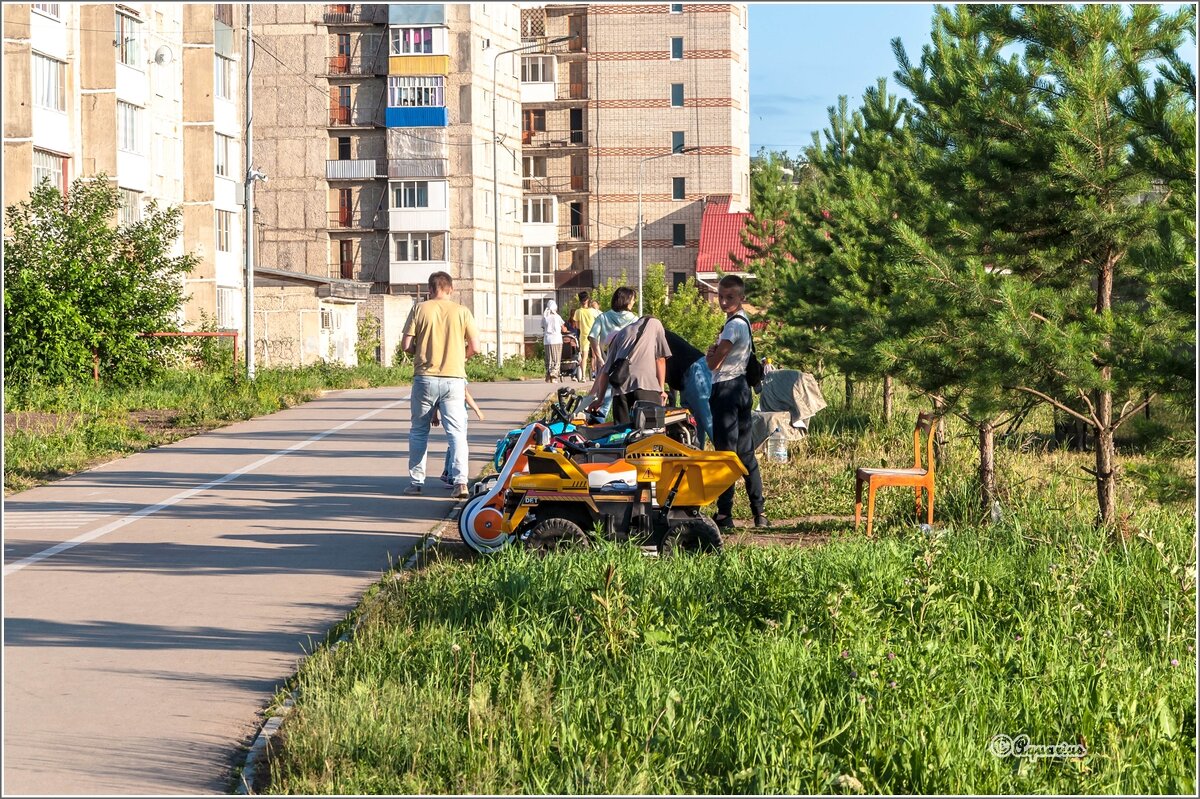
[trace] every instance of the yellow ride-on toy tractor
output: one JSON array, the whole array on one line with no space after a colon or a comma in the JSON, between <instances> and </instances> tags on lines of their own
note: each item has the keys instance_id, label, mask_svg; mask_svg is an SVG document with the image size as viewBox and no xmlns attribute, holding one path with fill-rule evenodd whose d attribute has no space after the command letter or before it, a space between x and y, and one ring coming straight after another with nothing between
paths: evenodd
<instances>
[{"instance_id":1,"label":"yellow ride-on toy tractor","mask_svg":"<svg viewBox=\"0 0 1200 799\"><path fill-rule=\"evenodd\" d=\"M468 544L480 552L495 551L515 541L545 552L564 546L587 546L597 524L606 539L654 546L662 554L684 551L716 550L722 546L718 526L700 510L747 473L734 452L695 450L657 431L619 448L595 447L586 442L567 441L551 446L549 430L538 422L526 427L513 452L490 489L466 504L458 522L461 535Z\"/></svg>"}]
</instances>

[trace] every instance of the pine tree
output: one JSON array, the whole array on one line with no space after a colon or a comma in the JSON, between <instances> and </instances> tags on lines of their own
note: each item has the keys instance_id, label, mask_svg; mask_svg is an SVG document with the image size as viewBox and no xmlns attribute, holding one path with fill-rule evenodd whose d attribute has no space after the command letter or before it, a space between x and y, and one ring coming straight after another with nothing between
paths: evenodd
<instances>
[{"instance_id":1,"label":"pine tree","mask_svg":"<svg viewBox=\"0 0 1200 799\"><path fill-rule=\"evenodd\" d=\"M1154 318L1179 316L1154 290L1164 265L1136 255L1153 249L1156 231L1169 209L1151 190L1154 175L1130 153L1149 125L1139 125L1121 111L1123 101L1135 102L1143 69L1178 49L1189 13L1165 14L1153 6L1135 6L1127 18L1118 7L1047 5L938 8L931 46L925 47L919 67L912 67L898 42L893 42L901 68L896 74L920 105L914 128L920 140L940 153L925 176L937 188L949 216L945 230L926 244L947 253L956 275L976 274L976 282L961 282L960 291L992 290L977 296L991 310L979 327L988 333L980 360L990 366L998 384L1047 402L1093 428L1096 438L1096 483L1100 522L1111 523L1116 519L1114 431L1153 396L1162 356L1142 346ZM1019 57L1002 54L1005 47L1024 48ZM1167 99L1162 108L1178 107L1179 99ZM1003 276L995 282L980 275Z\"/></svg>"}]
</instances>

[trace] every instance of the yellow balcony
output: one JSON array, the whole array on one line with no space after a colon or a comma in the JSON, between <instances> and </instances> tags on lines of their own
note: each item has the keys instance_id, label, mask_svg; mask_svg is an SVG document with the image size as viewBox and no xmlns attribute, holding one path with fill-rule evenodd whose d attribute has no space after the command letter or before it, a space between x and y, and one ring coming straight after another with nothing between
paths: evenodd
<instances>
[{"instance_id":1,"label":"yellow balcony","mask_svg":"<svg viewBox=\"0 0 1200 799\"><path fill-rule=\"evenodd\" d=\"M445 75L449 74L450 60L449 55L402 55L390 57L388 75Z\"/></svg>"}]
</instances>

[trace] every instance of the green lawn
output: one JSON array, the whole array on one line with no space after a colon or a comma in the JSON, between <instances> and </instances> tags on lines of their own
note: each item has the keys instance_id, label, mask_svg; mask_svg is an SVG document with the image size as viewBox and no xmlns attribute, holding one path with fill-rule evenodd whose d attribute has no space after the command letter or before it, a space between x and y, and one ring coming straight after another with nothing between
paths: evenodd
<instances>
[{"instance_id":1,"label":"green lawn","mask_svg":"<svg viewBox=\"0 0 1200 799\"><path fill-rule=\"evenodd\" d=\"M1162 409L1155 418L1180 437L1131 428L1123 443L1122 524L1115 532L1093 529L1094 489L1081 470L1091 455L1047 450L1037 441L1037 418L999 447L1003 517L998 525L979 523L970 432L950 423L934 533L917 529L910 490L881 491L875 540L866 540L843 521L809 523L831 537L819 547L729 546L719 555L656 559L619 545L540 558L516 550L464 562L447 559L381 582L354 615L357 631L336 650L320 649L305 661L294 683L297 695L271 766L269 792L338 794L549 793L777 794L863 790L873 793L1193 793L1195 756L1195 529L1192 490L1195 477L1187 409ZM815 417L811 438L793 447L791 464L763 464L771 517L853 513L852 467L911 459L911 402L890 426L872 422L869 391L857 407L844 412L829 380L831 407ZM1087 750L1078 758L997 757L988 746L996 735L1027 736L1032 745L1070 744Z\"/></svg>"}]
</instances>

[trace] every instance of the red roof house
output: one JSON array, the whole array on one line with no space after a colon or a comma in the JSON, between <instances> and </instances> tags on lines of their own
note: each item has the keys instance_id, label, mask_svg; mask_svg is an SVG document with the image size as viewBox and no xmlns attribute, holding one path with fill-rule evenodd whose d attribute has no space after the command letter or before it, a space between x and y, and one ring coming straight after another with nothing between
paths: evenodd
<instances>
[{"instance_id":1,"label":"red roof house","mask_svg":"<svg viewBox=\"0 0 1200 799\"><path fill-rule=\"evenodd\" d=\"M744 275L750 274L735 264L731 256L735 255L744 260L749 258L750 254L742 242L741 232L751 214L747 212L729 212L730 199L729 195L709 196L703 212L700 231L699 250L696 263L697 278L703 280L715 278L717 268L723 272Z\"/></svg>"}]
</instances>

